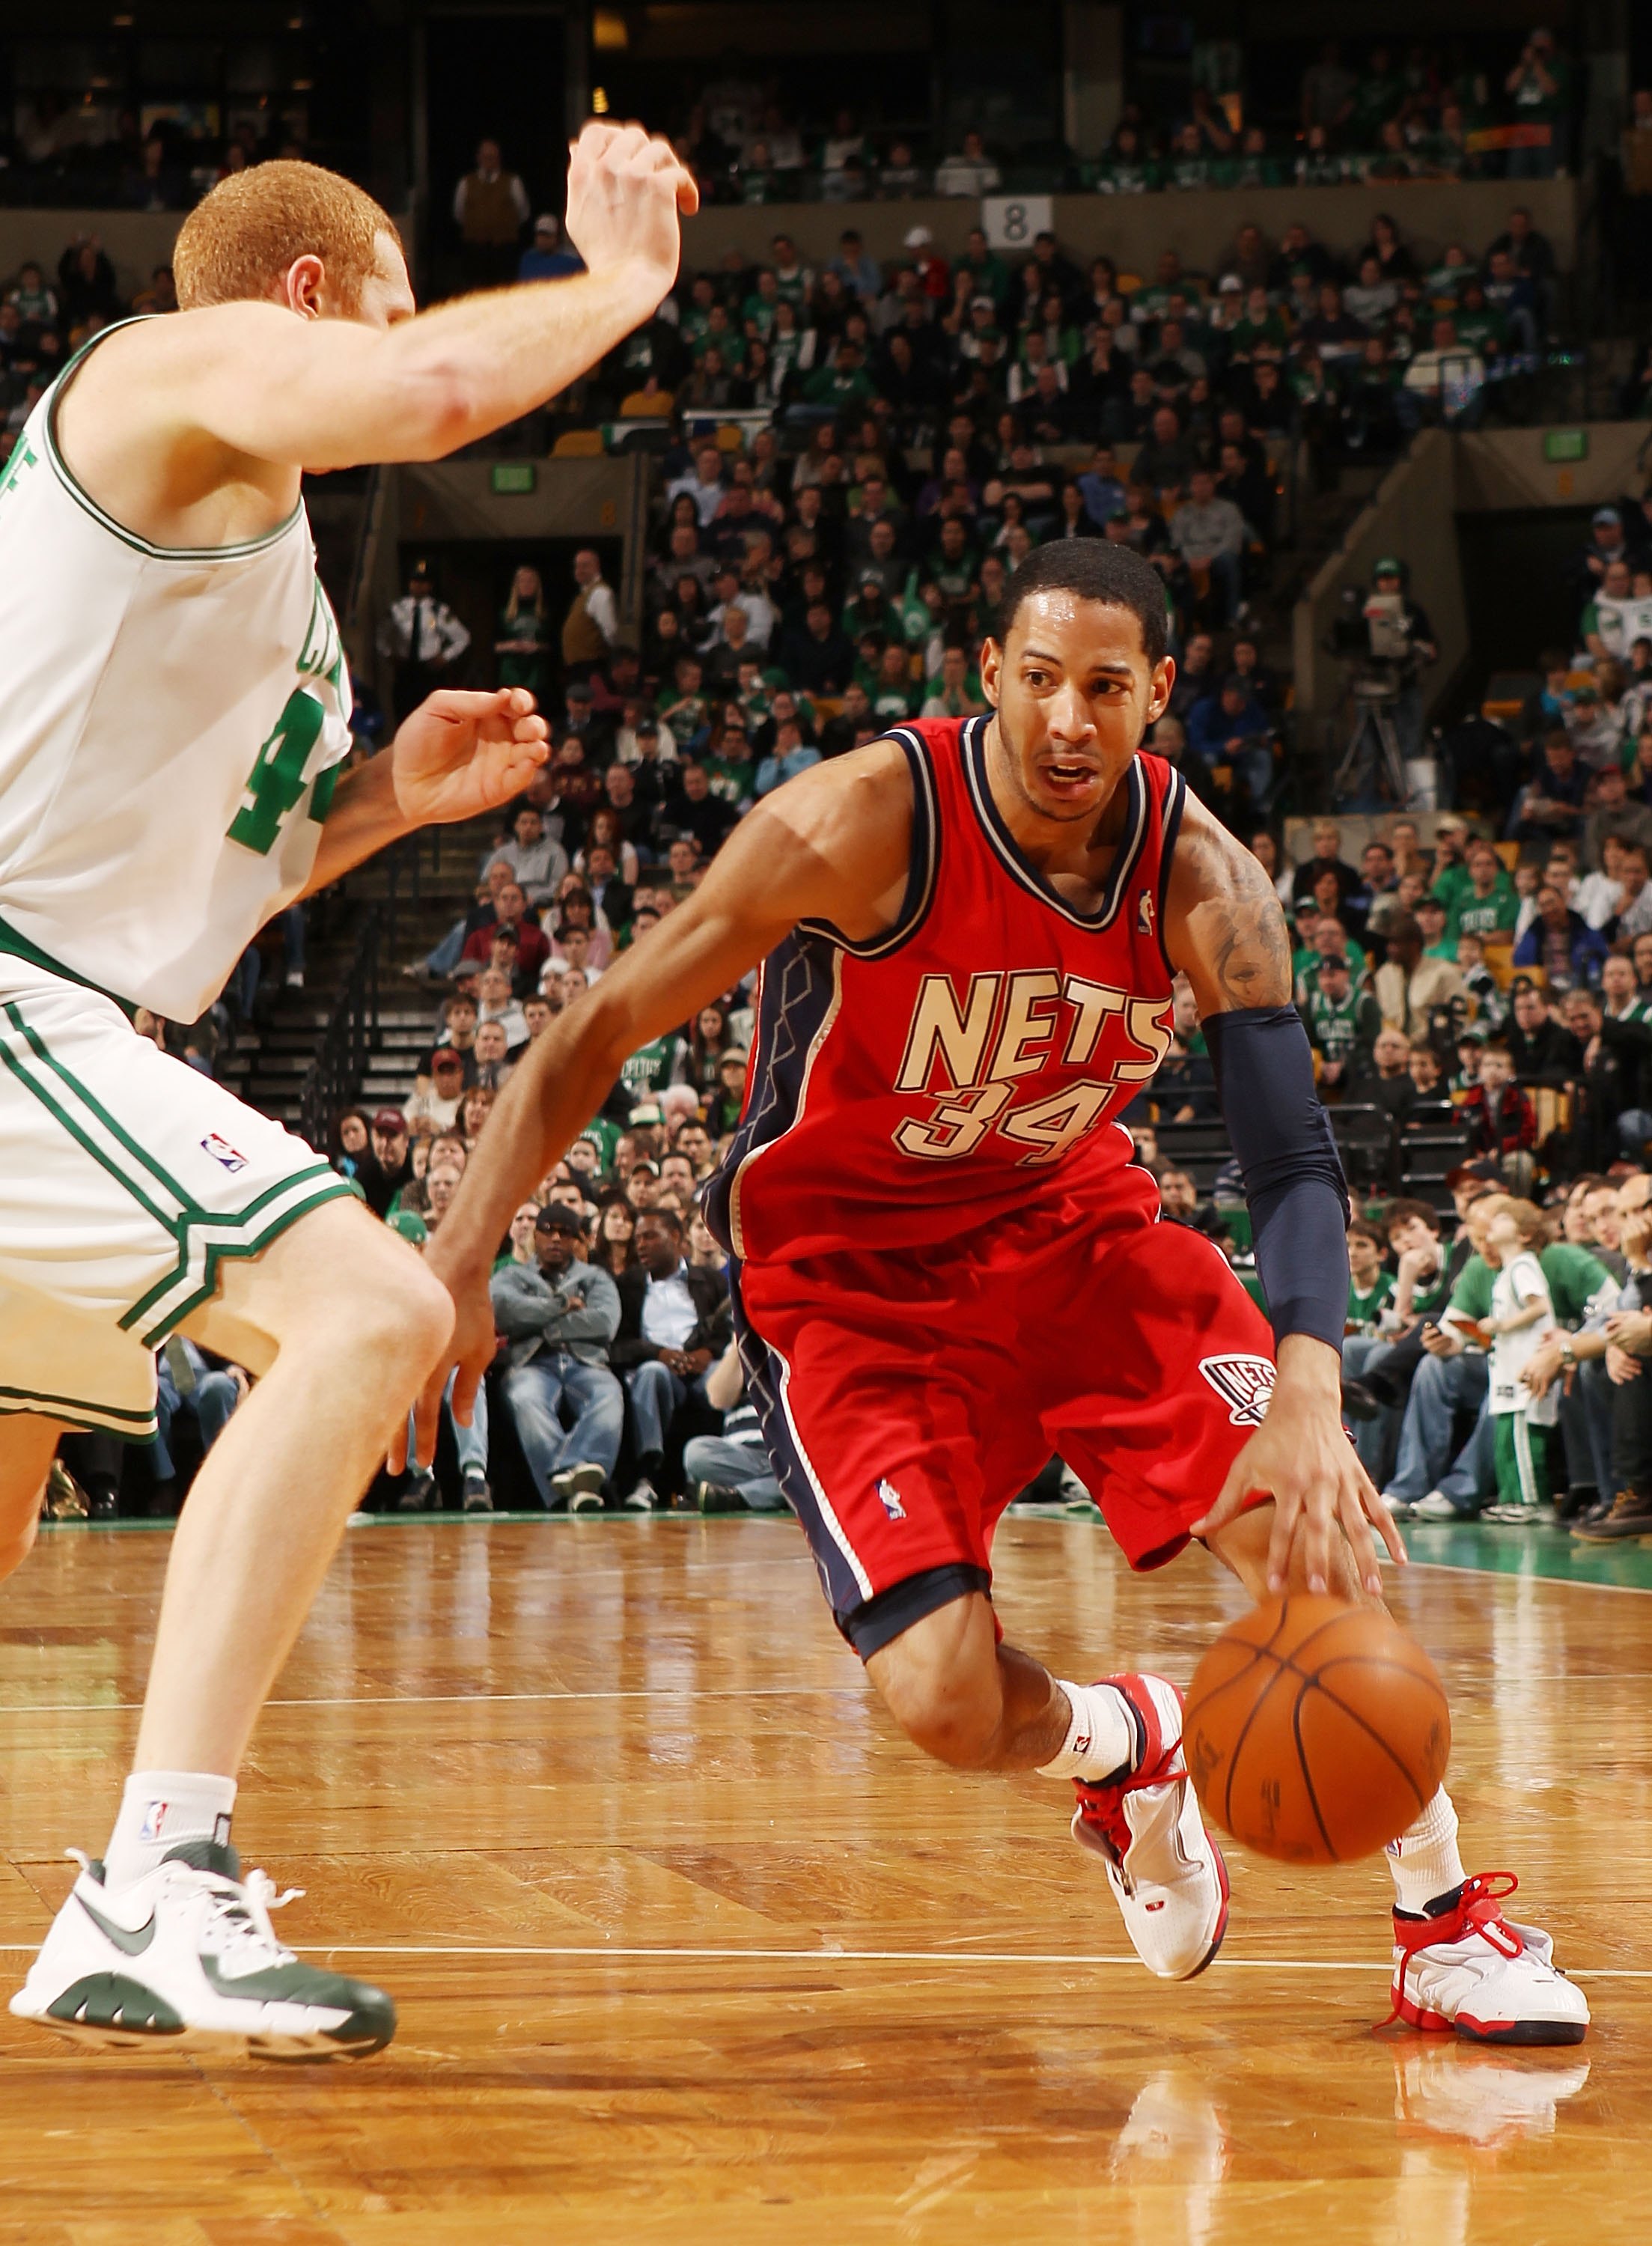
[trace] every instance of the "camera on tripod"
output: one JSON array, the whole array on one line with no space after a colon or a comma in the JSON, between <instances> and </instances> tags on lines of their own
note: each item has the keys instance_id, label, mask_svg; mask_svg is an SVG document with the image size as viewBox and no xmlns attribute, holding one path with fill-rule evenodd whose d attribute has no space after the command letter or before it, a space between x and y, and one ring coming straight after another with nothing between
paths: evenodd
<instances>
[{"instance_id":1,"label":"camera on tripod","mask_svg":"<svg viewBox=\"0 0 1652 2246\"><path fill-rule=\"evenodd\" d=\"M1329 639L1329 650L1352 669L1351 690L1362 702L1392 704L1417 675L1422 664L1413 644L1408 606L1403 594L1371 591L1350 585L1344 588Z\"/></svg>"}]
</instances>

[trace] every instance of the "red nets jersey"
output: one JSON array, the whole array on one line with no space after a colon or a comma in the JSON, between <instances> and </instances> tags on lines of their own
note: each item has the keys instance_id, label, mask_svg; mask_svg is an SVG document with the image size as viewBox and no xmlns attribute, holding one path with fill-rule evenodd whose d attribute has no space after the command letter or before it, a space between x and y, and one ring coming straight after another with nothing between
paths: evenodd
<instances>
[{"instance_id":1,"label":"red nets jersey","mask_svg":"<svg viewBox=\"0 0 1652 2246\"><path fill-rule=\"evenodd\" d=\"M1170 1044L1172 972L1160 943L1166 887L1185 798L1182 779L1163 760L1139 754L1126 773L1124 834L1097 909L1086 913L1064 901L1018 849L986 786L985 719L921 721L894 732L911 764L914 803L910 876L898 924L881 938L857 944L824 923L805 922L765 961L758 983L756 1032L743 1123L708 1198L711 1223L737 1256L758 1263L956 1241L1007 1213L1110 1188L1132 1203L1157 1207L1151 1178L1131 1164L1130 1136L1114 1120L1155 1072Z\"/></svg>"}]
</instances>

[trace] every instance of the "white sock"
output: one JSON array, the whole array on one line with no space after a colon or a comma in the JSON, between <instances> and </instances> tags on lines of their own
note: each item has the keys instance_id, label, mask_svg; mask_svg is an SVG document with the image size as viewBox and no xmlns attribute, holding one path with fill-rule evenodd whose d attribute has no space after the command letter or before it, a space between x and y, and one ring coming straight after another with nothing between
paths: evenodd
<instances>
[{"instance_id":1,"label":"white sock","mask_svg":"<svg viewBox=\"0 0 1652 2246\"><path fill-rule=\"evenodd\" d=\"M1101 1781L1111 1778L1134 1764L1139 1749L1138 1722L1122 1694L1112 1684L1078 1685L1063 1680L1055 1680L1070 1702L1071 1716L1066 1737L1056 1757L1039 1768L1042 1775Z\"/></svg>"},{"instance_id":2,"label":"white sock","mask_svg":"<svg viewBox=\"0 0 1652 2246\"><path fill-rule=\"evenodd\" d=\"M1398 1839L1388 1844L1385 1851L1396 1889L1397 1909L1416 1916L1425 1916L1429 1904L1462 1885L1467 1876L1458 1848L1458 1821L1448 1794L1443 1787L1411 1827Z\"/></svg>"},{"instance_id":3,"label":"white sock","mask_svg":"<svg viewBox=\"0 0 1652 2246\"><path fill-rule=\"evenodd\" d=\"M192 1839L228 1841L237 1789L235 1780L217 1774L143 1770L128 1777L105 1857L105 1883L111 1890L124 1887L155 1868L170 1850Z\"/></svg>"}]
</instances>

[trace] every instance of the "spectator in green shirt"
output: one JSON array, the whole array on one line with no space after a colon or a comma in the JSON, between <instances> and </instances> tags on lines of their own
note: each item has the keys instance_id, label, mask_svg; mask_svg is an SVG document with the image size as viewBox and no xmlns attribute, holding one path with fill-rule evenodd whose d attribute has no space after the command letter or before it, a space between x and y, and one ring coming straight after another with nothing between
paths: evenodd
<instances>
[{"instance_id":1,"label":"spectator in green shirt","mask_svg":"<svg viewBox=\"0 0 1652 2246\"><path fill-rule=\"evenodd\" d=\"M1472 885L1465 859L1469 839L1467 822L1455 813L1440 819L1436 828L1431 889L1445 902L1449 915L1460 892Z\"/></svg>"},{"instance_id":2,"label":"spectator in green shirt","mask_svg":"<svg viewBox=\"0 0 1652 2246\"><path fill-rule=\"evenodd\" d=\"M862 367L860 351L845 337L837 344L828 364L812 373L804 384L803 397L807 404L830 406L839 411L866 406L874 399L875 393L873 384Z\"/></svg>"},{"instance_id":3,"label":"spectator in green shirt","mask_svg":"<svg viewBox=\"0 0 1652 2246\"><path fill-rule=\"evenodd\" d=\"M1520 906L1513 881L1491 842L1477 840L1470 843L1466 853L1467 886L1458 886L1448 909L1448 948L1439 956L1454 959L1457 936L1463 933L1475 933L1487 942L1511 941ZM1438 881L1434 894L1440 895Z\"/></svg>"},{"instance_id":4,"label":"spectator in green shirt","mask_svg":"<svg viewBox=\"0 0 1652 2246\"><path fill-rule=\"evenodd\" d=\"M1391 1302L1394 1290L1392 1278L1383 1266L1383 1244L1374 1226L1357 1219L1347 1228L1350 1281L1344 1336L1377 1336L1383 1314Z\"/></svg>"},{"instance_id":5,"label":"spectator in green shirt","mask_svg":"<svg viewBox=\"0 0 1652 2246\"><path fill-rule=\"evenodd\" d=\"M1446 907L1438 896L1430 895L1418 899L1416 915L1424 937L1424 956L1451 960L1456 959L1456 947L1450 936Z\"/></svg>"}]
</instances>

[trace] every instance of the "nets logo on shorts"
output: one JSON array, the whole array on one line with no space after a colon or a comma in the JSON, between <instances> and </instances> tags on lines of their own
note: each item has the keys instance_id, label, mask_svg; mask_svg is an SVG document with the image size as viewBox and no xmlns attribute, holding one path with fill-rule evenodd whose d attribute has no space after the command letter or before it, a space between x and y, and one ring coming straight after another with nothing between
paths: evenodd
<instances>
[{"instance_id":1,"label":"nets logo on shorts","mask_svg":"<svg viewBox=\"0 0 1652 2246\"><path fill-rule=\"evenodd\" d=\"M1263 1423L1276 1378L1275 1364L1261 1356L1233 1353L1200 1359L1200 1371L1229 1407L1230 1423L1237 1426L1257 1426Z\"/></svg>"},{"instance_id":2,"label":"nets logo on shorts","mask_svg":"<svg viewBox=\"0 0 1652 2246\"><path fill-rule=\"evenodd\" d=\"M240 1173L247 1167L247 1159L216 1133L209 1134L200 1142L202 1150L231 1174Z\"/></svg>"}]
</instances>

